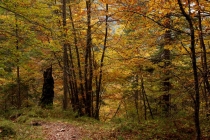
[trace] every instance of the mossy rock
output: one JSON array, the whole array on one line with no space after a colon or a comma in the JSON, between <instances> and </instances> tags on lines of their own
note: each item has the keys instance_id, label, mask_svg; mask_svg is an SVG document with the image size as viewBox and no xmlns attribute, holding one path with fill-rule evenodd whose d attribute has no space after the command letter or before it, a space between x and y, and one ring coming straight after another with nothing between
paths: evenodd
<instances>
[{"instance_id":1,"label":"mossy rock","mask_svg":"<svg viewBox=\"0 0 210 140\"><path fill-rule=\"evenodd\" d=\"M0 126L0 138L7 137L14 136L16 133L13 128L12 128L8 126Z\"/></svg>"}]
</instances>

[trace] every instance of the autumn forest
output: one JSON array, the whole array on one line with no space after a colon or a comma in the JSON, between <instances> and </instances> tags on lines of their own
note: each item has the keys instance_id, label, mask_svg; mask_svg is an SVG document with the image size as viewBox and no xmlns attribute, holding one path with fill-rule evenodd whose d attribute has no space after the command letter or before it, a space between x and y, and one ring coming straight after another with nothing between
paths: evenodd
<instances>
[{"instance_id":1,"label":"autumn forest","mask_svg":"<svg viewBox=\"0 0 210 140\"><path fill-rule=\"evenodd\" d=\"M63 123L67 121L73 132L62 129L59 133L53 140L62 139L102 139L131 140L135 139L146 140L152 139L167 140L206 140L210 139L210 27L210 1L206 0L0 0L0 123L0 139L52 139L53 133L53 127L63 127ZM71 138L66 135L72 133Z\"/></svg>"}]
</instances>

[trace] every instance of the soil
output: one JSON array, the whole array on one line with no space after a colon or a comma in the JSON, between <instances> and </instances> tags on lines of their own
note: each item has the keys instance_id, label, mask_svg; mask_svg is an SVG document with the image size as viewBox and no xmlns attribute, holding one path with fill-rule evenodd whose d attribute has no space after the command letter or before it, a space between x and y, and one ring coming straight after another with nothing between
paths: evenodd
<instances>
[{"instance_id":1,"label":"soil","mask_svg":"<svg viewBox=\"0 0 210 140\"><path fill-rule=\"evenodd\" d=\"M45 140L85 140L100 140L107 139L111 140L116 139L116 134L112 132L104 130L103 129L92 124L87 125L90 127L85 126L85 124L81 126L72 125L68 123L62 122L43 122L39 125L42 127L44 135L45 135ZM37 126L39 126L38 124Z\"/></svg>"},{"instance_id":2,"label":"soil","mask_svg":"<svg viewBox=\"0 0 210 140\"><path fill-rule=\"evenodd\" d=\"M45 137L46 135L45 140L79 140L83 139L81 137L81 133L79 129L79 128L76 127L72 125L66 123L60 122L52 122L54 123L46 122L48 123L43 123L42 125L44 132Z\"/></svg>"}]
</instances>

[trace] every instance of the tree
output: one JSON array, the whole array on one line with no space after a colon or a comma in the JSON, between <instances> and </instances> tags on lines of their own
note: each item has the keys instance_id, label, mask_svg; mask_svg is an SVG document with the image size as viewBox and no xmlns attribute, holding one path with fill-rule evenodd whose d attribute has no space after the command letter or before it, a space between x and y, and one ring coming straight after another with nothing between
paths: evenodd
<instances>
[{"instance_id":1,"label":"tree","mask_svg":"<svg viewBox=\"0 0 210 140\"><path fill-rule=\"evenodd\" d=\"M67 65L68 61L68 57L67 50L68 45L66 39L66 27L67 29L66 24L67 26L66 21L66 0L63 0L62 12L63 20L62 18L63 24L63 35L64 39L63 46L63 93L64 91L63 95L64 93L63 102L63 109L65 110L67 109L68 101L68 95L67 97L68 93L67 95L68 89L68 82L67 78L68 80L67 76L68 64Z\"/></svg>"},{"instance_id":2,"label":"tree","mask_svg":"<svg viewBox=\"0 0 210 140\"><path fill-rule=\"evenodd\" d=\"M152 3L154 2L149 3L150 11L146 11L150 13L143 14L145 13L141 11L136 11L132 9L131 8L130 12L139 14L140 15L144 16L164 29L163 31L166 31L165 38L165 40L171 40L171 37L167 36L170 34L170 36L178 34L185 34L189 35L191 39L191 43L187 43L191 46L190 48L190 52L184 47L187 53L189 53L192 61L192 66L194 78L194 88L195 94L191 94L192 99L194 102L195 124L197 135L197 139L200 139L199 115L199 108L200 98L199 89L198 74L198 70L197 72L198 67L196 57L197 54L196 49L196 44L195 44L197 32L196 31L196 24L201 26L197 29L201 30L199 32L201 47L204 46L202 42L202 34L201 19L198 19L199 22L200 20L200 24L195 20L195 12L192 11L196 8L195 4L199 7L199 2L196 3L198 4L192 3L194 2L186 2L186 5L182 5L181 1L177 1L179 2L178 4L180 5L176 5L176 2L172 1L168 1L163 4L163 5L159 6L158 4ZM180 9L182 14L186 19L184 23L182 20L175 20L176 18L181 16L176 14L177 8L175 7L179 6ZM173 17L170 19L175 21L175 22L171 24L165 24L164 21L168 19L167 13L170 13ZM179 26L182 28L177 28L176 24L187 23L186 22L187 20L188 25L189 26L186 26L187 24L184 24L184 26ZM168 88L169 86L169 79L166 79L166 84ZM172 48L172 44L169 44L166 48ZM169 52L170 50L169 49L165 49L164 52ZM185 12L186 7L187 8L189 13ZM186 32L186 28L187 29L191 32L190 33ZM172 34L171 35L170 31L176 31ZM198 9L198 15L200 10L201 9ZM168 60L171 58L164 58ZM156 9L160 10L159 13ZM169 98L167 98L167 101L169 101ZM203 52L205 52L205 47L204 50ZM205 84L208 85L208 82ZM158 13L159 15L155 14ZM157 0L156 3L158 3ZM199 14L198 17L200 17ZM203 59L205 59L204 56ZM205 72L205 67L204 70Z\"/></svg>"},{"instance_id":3,"label":"tree","mask_svg":"<svg viewBox=\"0 0 210 140\"><path fill-rule=\"evenodd\" d=\"M67 44L66 49L67 53L65 53L66 57L63 57L63 61L66 61L65 64L61 65L62 68L66 67L66 70L62 73L66 72L67 76L62 76L67 79L62 83L66 85L67 89L65 93L66 96L68 91L71 101L72 109L80 115L85 115L99 119L99 113L101 98L100 94L102 89L102 79L105 54L105 51L107 47L108 29L108 15L104 13L97 9L97 6L101 6L101 3L90 1L75 3L71 0L68 4L69 13L69 17L65 14L67 6L64 2L62 5L63 13L62 19L65 23L64 31L64 40L59 40L59 42ZM99 16L93 13L92 11L99 12ZM99 21L102 19L96 19L103 16L103 21ZM108 11L108 7L103 11ZM71 22L67 22L68 17ZM103 27L106 30L102 31ZM101 42L103 42L103 47L102 47ZM78 10L79 7L82 10ZM81 24L74 24L79 23Z\"/></svg>"},{"instance_id":4,"label":"tree","mask_svg":"<svg viewBox=\"0 0 210 140\"><path fill-rule=\"evenodd\" d=\"M104 61L105 53L107 46L108 29L108 19L109 17L106 13L105 23L105 29L104 42L103 49L100 62L99 78L97 80L97 76L96 79L96 101L95 114L95 118L98 119L99 119L99 114L100 104L102 89L101 91L102 87L103 71ZM106 4L106 12L107 14L108 12L108 4Z\"/></svg>"},{"instance_id":5,"label":"tree","mask_svg":"<svg viewBox=\"0 0 210 140\"><path fill-rule=\"evenodd\" d=\"M195 46L196 48L195 41L195 32L193 24L191 15L190 14L192 9L191 9L190 5L191 3L188 4L188 10L189 14L186 13L183 6L182 2L179 0L178 1L178 2L181 12L186 19L189 25L190 31L191 47L190 46L191 52L192 65L194 77L194 89L195 93L194 104L195 107L194 108L195 117L194 115L195 122L196 134L196 139L199 140L200 140L201 136L200 123L199 117L200 101L199 86L198 77L197 66L196 55Z\"/></svg>"},{"instance_id":6,"label":"tree","mask_svg":"<svg viewBox=\"0 0 210 140\"><path fill-rule=\"evenodd\" d=\"M53 106L54 90L54 80L52 76L52 65L51 67L46 69L46 72L45 70L43 74L44 80L42 92L42 95L40 101L40 105L42 108L46 108L51 107Z\"/></svg>"}]
</instances>

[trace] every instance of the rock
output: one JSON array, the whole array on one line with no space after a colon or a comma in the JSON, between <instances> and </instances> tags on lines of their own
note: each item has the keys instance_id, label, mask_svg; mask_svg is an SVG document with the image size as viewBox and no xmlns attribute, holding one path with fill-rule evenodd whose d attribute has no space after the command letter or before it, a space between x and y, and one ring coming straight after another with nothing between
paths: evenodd
<instances>
[{"instance_id":1,"label":"rock","mask_svg":"<svg viewBox=\"0 0 210 140\"><path fill-rule=\"evenodd\" d=\"M41 122L36 121L32 121L31 124L31 125L36 126L41 126L42 125Z\"/></svg>"}]
</instances>

